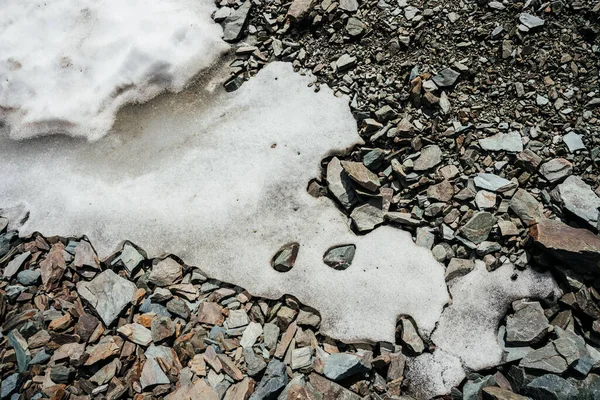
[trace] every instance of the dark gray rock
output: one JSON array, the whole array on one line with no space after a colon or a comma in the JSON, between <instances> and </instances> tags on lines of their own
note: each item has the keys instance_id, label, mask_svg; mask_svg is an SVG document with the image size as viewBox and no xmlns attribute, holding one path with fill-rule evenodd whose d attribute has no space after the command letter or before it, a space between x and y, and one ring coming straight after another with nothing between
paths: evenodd
<instances>
[{"instance_id":1,"label":"dark gray rock","mask_svg":"<svg viewBox=\"0 0 600 400\"><path fill-rule=\"evenodd\" d=\"M41 273L39 269L33 270L29 269L21 271L17 274L17 280L21 285L29 286L36 285L39 281L41 277Z\"/></svg>"},{"instance_id":2,"label":"dark gray rock","mask_svg":"<svg viewBox=\"0 0 600 400\"><path fill-rule=\"evenodd\" d=\"M461 73L455 71L450 68L446 68L441 71L436 75L432 79L435 84L439 87L449 87L454 85Z\"/></svg>"},{"instance_id":3,"label":"dark gray rock","mask_svg":"<svg viewBox=\"0 0 600 400\"><path fill-rule=\"evenodd\" d=\"M262 373L265 369L267 365L265 361L260 357L255 354L252 348L248 347L243 349L243 355L246 365L246 369L249 376L255 377Z\"/></svg>"},{"instance_id":4,"label":"dark gray rock","mask_svg":"<svg viewBox=\"0 0 600 400\"><path fill-rule=\"evenodd\" d=\"M507 317L506 330L506 342L511 345L528 345L536 342L542 338L546 333L549 325L547 319L544 314L544 310L538 302L519 302L515 314Z\"/></svg>"},{"instance_id":5,"label":"dark gray rock","mask_svg":"<svg viewBox=\"0 0 600 400\"><path fill-rule=\"evenodd\" d=\"M463 237L476 244L478 244L486 240L492 228L496 222L496 218L492 213L481 211L474 214L472 218L461 228L460 233Z\"/></svg>"},{"instance_id":6,"label":"dark gray rock","mask_svg":"<svg viewBox=\"0 0 600 400\"><path fill-rule=\"evenodd\" d=\"M426 147L422 149L420 156L415 160L413 169L416 171L425 171L434 167L440 163L441 161L442 152L439 146L435 145L431 145Z\"/></svg>"},{"instance_id":7,"label":"dark gray rock","mask_svg":"<svg viewBox=\"0 0 600 400\"><path fill-rule=\"evenodd\" d=\"M325 254L323 260L325 264L337 270L344 270L348 268L351 264L355 254L356 246L354 245L342 245L329 249Z\"/></svg>"},{"instance_id":8,"label":"dark gray rock","mask_svg":"<svg viewBox=\"0 0 600 400\"><path fill-rule=\"evenodd\" d=\"M327 167L327 176L328 188L329 190L345 209L350 209L357 201L356 195L352 185L351 180L347 172L342 167L338 158L334 157L329 163Z\"/></svg>"},{"instance_id":9,"label":"dark gray rock","mask_svg":"<svg viewBox=\"0 0 600 400\"><path fill-rule=\"evenodd\" d=\"M536 399L553 400L575 400L578 393L577 389L573 385L563 378L557 375L547 374L534 379L525 388L526 393L530 396Z\"/></svg>"},{"instance_id":10,"label":"dark gray rock","mask_svg":"<svg viewBox=\"0 0 600 400\"><path fill-rule=\"evenodd\" d=\"M529 369L539 371L544 371L557 374L561 374L567 370L568 365L565 359L557 350L553 342L552 342L541 348L534 350L526 355L520 362L519 366Z\"/></svg>"},{"instance_id":11,"label":"dark gray rock","mask_svg":"<svg viewBox=\"0 0 600 400\"><path fill-rule=\"evenodd\" d=\"M0 384L0 398L4 399L9 397L12 393L16 392L20 385L21 380L19 372L14 374L10 375L2 380Z\"/></svg>"},{"instance_id":12,"label":"dark gray rock","mask_svg":"<svg viewBox=\"0 0 600 400\"><path fill-rule=\"evenodd\" d=\"M275 400L280 392L284 389L288 382L288 376L287 376L285 364L279 360L273 359L269 363L265 372L261 380L256 387L254 393L250 396L249 400Z\"/></svg>"}]
</instances>

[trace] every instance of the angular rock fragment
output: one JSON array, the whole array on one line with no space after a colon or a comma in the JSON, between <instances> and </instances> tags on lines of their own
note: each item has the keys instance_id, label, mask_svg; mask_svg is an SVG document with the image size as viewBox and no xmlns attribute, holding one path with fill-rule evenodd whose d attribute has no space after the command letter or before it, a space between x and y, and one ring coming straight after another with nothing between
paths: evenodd
<instances>
[{"instance_id":1,"label":"angular rock fragment","mask_svg":"<svg viewBox=\"0 0 600 400\"><path fill-rule=\"evenodd\" d=\"M550 183L554 183L563 179L572 174L573 170L573 166L571 162L563 158L556 158L545 163L541 165L539 171L542 176L547 179Z\"/></svg>"},{"instance_id":2,"label":"angular rock fragment","mask_svg":"<svg viewBox=\"0 0 600 400\"><path fill-rule=\"evenodd\" d=\"M288 9L287 16L291 19L295 21L300 21L307 17L312 8L314 4L314 0L294 0Z\"/></svg>"},{"instance_id":3,"label":"angular rock fragment","mask_svg":"<svg viewBox=\"0 0 600 400\"><path fill-rule=\"evenodd\" d=\"M454 85L461 73L455 71L450 68L446 68L441 71L436 75L432 79L435 84L439 87L449 87Z\"/></svg>"},{"instance_id":4,"label":"angular rock fragment","mask_svg":"<svg viewBox=\"0 0 600 400\"><path fill-rule=\"evenodd\" d=\"M414 171L425 171L434 167L440 163L441 161L442 152L439 146L435 145L431 145L426 147L422 149L419 157L415 160L414 165Z\"/></svg>"},{"instance_id":5,"label":"angular rock fragment","mask_svg":"<svg viewBox=\"0 0 600 400\"><path fill-rule=\"evenodd\" d=\"M99 274L91 282L79 282L77 286L77 290L80 296L87 301L100 317L106 326L110 326L112 323L132 300L136 289L135 284L119 276L110 270L106 270Z\"/></svg>"},{"instance_id":6,"label":"angular rock fragment","mask_svg":"<svg viewBox=\"0 0 600 400\"><path fill-rule=\"evenodd\" d=\"M479 188L494 192L502 193L514 189L517 185L513 182L501 177L494 174L488 173L479 173L474 180L475 185Z\"/></svg>"},{"instance_id":7,"label":"angular rock fragment","mask_svg":"<svg viewBox=\"0 0 600 400\"><path fill-rule=\"evenodd\" d=\"M323 399L355 400L361 400L362 398L353 392L315 373L312 373L309 377L310 383L315 390L323 395Z\"/></svg>"},{"instance_id":8,"label":"angular rock fragment","mask_svg":"<svg viewBox=\"0 0 600 400\"><path fill-rule=\"evenodd\" d=\"M485 150L492 151L498 151L521 152L523 151L523 145L521 136L518 132L514 131L507 133L499 133L487 138L481 139L479 141L480 146Z\"/></svg>"},{"instance_id":9,"label":"angular rock fragment","mask_svg":"<svg viewBox=\"0 0 600 400\"><path fill-rule=\"evenodd\" d=\"M272 260L271 264L274 269L279 272L287 272L293 268L298 254L299 248L299 244L295 243L291 243L283 246L275 255Z\"/></svg>"},{"instance_id":10,"label":"angular rock fragment","mask_svg":"<svg viewBox=\"0 0 600 400\"><path fill-rule=\"evenodd\" d=\"M239 39L246 24L246 22L251 6L252 2L250 0L246 0L238 9L234 11L224 20L223 25L223 39L226 41L234 41Z\"/></svg>"},{"instance_id":11,"label":"angular rock fragment","mask_svg":"<svg viewBox=\"0 0 600 400\"><path fill-rule=\"evenodd\" d=\"M286 373L285 364L277 360L271 360L268 365L266 370L261 380L257 385L254 392L250 397L249 400L260 400L276 398L277 395L284 389L288 382L288 377Z\"/></svg>"},{"instance_id":12,"label":"angular rock fragment","mask_svg":"<svg viewBox=\"0 0 600 400\"><path fill-rule=\"evenodd\" d=\"M374 192L380 187L380 183L377 175L370 171L363 163L357 162L346 161L342 161L341 164L345 171L347 172L351 179L367 190Z\"/></svg>"},{"instance_id":13,"label":"angular rock fragment","mask_svg":"<svg viewBox=\"0 0 600 400\"><path fill-rule=\"evenodd\" d=\"M542 336L546 333L549 326L548 321L544 314L544 311L539 302L517 302L518 306L515 310L515 314L507 317L506 328L506 342L511 345L528 345L534 343L542 338Z\"/></svg>"},{"instance_id":14,"label":"angular rock fragment","mask_svg":"<svg viewBox=\"0 0 600 400\"><path fill-rule=\"evenodd\" d=\"M521 13L519 16L519 21L528 28L530 29L534 29L543 26L545 22L544 20L536 16L532 15L528 13Z\"/></svg>"},{"instance_id":15,"label":"angular rock fragment","mask_svg":"<svg viewBox=\"0 0 600 400\"><path fill-rule=\"evenodd\" d=\"M486 240L492 228L496 222L494 215L488 212L481 211L474 214L472 218L460 229L460 234L473 243L478 244Z\"/></svg>"},{"instance_id":16,"label":"angular rock fragment","mask_svg":"<svg viewBox=\"0 0 600 400\"><path fill-rule=\"evenodd\" d=\"M149 281L158 286L163 287L175 284L175 283L181 279L182 275L182 266L176 261L173 258L169 257L162 260L160 260L157 264L153 266L149 277Z\"/></svg>"},{"instance_id":17,"label":"angular rock fragment","mask_svg":"<svg viewBox=\"0 0 600 400\"><path fill-rule=\"evenodd\" d=\"M600 199L589 186L580 178L576 176L569 176L565 181L557 186L551 193L554 198L564 204L565 209L590 224L593 228L597 229L599 218Z\"/></svg>"},{"instance_id":18,"label":"angular rock fragment","mask_svg":"<svg viewBox=\"0 0 600 400\"><path fill-rule=\"evenodd\" d=\"M543 206L529 193L523 189L518 189L510 200L509 207L526 225L528 225L535 221L541 221L545 218L543 214Z\"/></svg>"},{"instance_id":19,"label":"angular rock fragment","mask_svg":"<svg viewBox=\"0 0 600 400\"><path fill-rule=\"evenodd\" d=\"M341 353L335 353L328 356L325 361L323 372L326 377L334 381L342 380L349 377L363 372L367 372L370 369L359 356L353 354Z\"/></svg>"},{"instance_id":20,"label":"angular rock fragment","mask_svg":"<svg viewBox=\"0 0 600 400\"><path fill-rule=\"evenodd\" d=\"M329 249L325 254L323 259L324 263L334 269L339 270L344 270L348 268L351 264L355 254L356 246L352 245L342 245Z\"/></svg>"},{"instance_id":21,"label":"angular rock fragment","mask_svg":"<svg viewBox=\"0 0 600 400\"><path fill-rule=\"evenodd\" d=\"M341 204L346 209L350 209L357 201L356 195L347 172L343 168L338 158L334 157L327 166L327 175L328 189Z\"/></svg>"}]
</instances>

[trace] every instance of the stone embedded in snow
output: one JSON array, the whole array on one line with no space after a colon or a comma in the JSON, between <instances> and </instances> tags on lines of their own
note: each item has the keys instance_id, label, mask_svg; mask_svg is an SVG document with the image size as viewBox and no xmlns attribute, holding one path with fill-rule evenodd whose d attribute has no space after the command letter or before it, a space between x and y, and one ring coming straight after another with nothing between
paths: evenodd
<instances>
[{"instance_id":1,"label":"stone embedded in snow","mask_svg":"<svg viewBox=\"0 0 600 400\"><path fill-rule=\"evenodd\" d=\"M446 270L446 274L445 278L447 282L455 278L466 275L473 270L475 266L475 262L472 260L453 258L450 261Z\"/></svg>"},{"instance_id":2,"label":"stone embedded in snow","mask_svg":"<svg viewBox=\"0 0 600 400\"><path fill-rule=\"evenodd\" d=\"M273 258L271 264L274 270L281 272L287 272L293 268L295 264L299 249L299 245L296 243L293 243L282 246L278 251Z\"/></svg>"},{"instance_id":3,"label":"stone embedded in snow","mask_svg":"<svg viewBox=\"0 0 600 400\"><path fill-rule=\"evenodd\" d=\"M376 227L384 222L384 213L380 207L370 203L366 203L355 208L350 215L356 227L360 232L371 231Z\"/></svg>"},{"instance_id":4,"label":"stone embedded in snow","mask_svg":"<svg viewBox=\"0 0 600 400\"><path fill-rule=\"evenodd\" d=\"M572 174L573 170L573 164L567 160L563 158L557 158L549 161L541 165L539 171L542 176L547 179L550 183L554 183L563 179Z\"/></svg>"},{"instance_id":5,"label":"stone embedded in snow","mask_svg":"<svg viewBox=\"0 0 600 400\"><path fill-rule=\"evenodd\" d=\"M344 245L342 246L338 246L331 249L326 253L323 259L324 263L333 268L337 270L344 270L348 268L351 264L354 257L355 252L356 248L354 245Z\"/></svg>"},{"instance_id":6,"label":"stone embedded in snow","mask_svg":"<svg viewBox=\"0 0 600 400\"><path fill-rule=\"evenodd\" d=\"M543 26L545 22L544 20L536 16L532 15L528 13L521 13L519 16L519 21L525 26L530 29L534 29Z\"/></svg>"},{"instance_id":7,"label":"stone embedded in snow","mask_svg":"<svg viewBox=\"0 0 600 400\"><path fill-rule=\"evenodd\" d=\"M572 153L578 150L582 150L586 148L582 140L582 135L579 135L573 132L570 132L562 137L564 142L567 146L570 152Z\"/></svg>"},{"instance_id":8,"label":"stone embedded in snow","mask_svg":"<svg viewBox=\"0 0 600 400\"><path fill-rule=\"evenodd\" d=\"M502 193L516 188L517 184L513 182L494 174L488 173L479 173L474 179L475 186L489 191Z\"/></svg>"},{"instance_id":9,"label":"stone embedded in snow","mask_svg":"<svg viewBox=\"0 0 600 400\"><path fill-rule=\"evenodd\" d=\"M400 320L401 330L401 335L400 339L403 344L407 346L408 350L415 354L420 354L424 351L425 347L423 341L418 334L416 329L412 322L407 318L403 318Z\"/></svg>"},{"instance_id":10,"label":"stone embedded in snow","mask_svg":"<svg viewBox=\"0 0 600 400\"><path fill-rule=\"evenodd\" d=\"M110 326L112 322L116 319L123 309L132 301L136 288L135 284L117 275L111 270L105 270L89 282L79 282L77 286L77 290L80 296L88 302L101 318L106 326Z\"/></svg>"},{"instance_id":11,"label":"stone embedded in snow","mask_svg":"<svg viewBox=\"0 0 600 400\"><path fill-rule=\"evenodd\" d=\"M483 262L477 260L475 269L466 275L456 278L448 283L453 302L445 309L431 338L437 348L455 356L461 360L465 367L474 370L486 369L498 365L502 359L502 349L497 340L498 325L513 301L524 298L543 298L558 294L558 288L550 273L541 274L529 269L520 272L515 280L510 277L516 272L509 263L504 264L496 270L489 272Z\"/></svg>"},{"instance_id":12,"label":"stone embedded in snow","mask_svg":"<svg viewBox=\"0 0 600 400\"><path fill-rule=\"evenodd\" d=\"M223 22L223 39L226 41L234 41L240 38L242 32L246 24L247 19L251 8L252 0L246 0L241 6L230 14Z\"/></svg>"},{"instance_id":13,"label":"stone embedded in snow","mask_svg":"<svg viewBox=\"0 0 600 400\"><path fill-rule=\"evenodd\" d=\"M434 397L450 393L451 389L459 385L466 376L460 361L457 357L451 355L440 349L436 349L433 353L425 353L415 358L408 360L405 376L408 384L408 391L410 395L418 399L430 399Z\"/></svg>"},{"instance_id":14,"label":"stone embedded in snow","mask_svg":"<svg viewBox=\"0 0 600 400\"><path fill-rule=\"evenodd\" d=\"M229 47L220 40L222 30L209 18L216 5L210 0L175 0L160 2L149 2L142 0L56 0L49 2L41 0L5 0L0 3L0 52L3 56L0 66L0 119L6 122L11 138L25 138L34 136L61 133L95 140L105 135L113 124L116 112L125 104L146 101L165 91L181 91L193 76L213 64Z\"/></svg>"},{"instance_id":15,"label":"stone embedded in snow","mask_svg":"<svg viewBox=\"0 0 600 400\"><path fill-rule=\"evenodd\" d=\"M593 228L597 228L599 220L600 197L596 195L589 185L585 183L582 179L577 176L569 176L565 181L557 186L551 193L555 199L563 203L566 210L577 216L590 224Z\"/></svg>"},{"instance_id":16,"label":"stone embedded in snow","mask_svg":"<svg viewBox=\"0 0 600 400\"><path fill-rule=\"evenodd\" d=\"M43 140L15 141L0 137L0 204L11 206L26 199L31 216L20 230L23 236L39 230L42 234L71 236L88 235L100 258L110 255L124 238L146 250L150 259L163 254L177 254L187 265L201 265L208 276L245 287L251 294L276 299L287 293L321 313L321 333L347 341L394 341L397 315L410 315L415 321L421 335L427 336L433 329L448 298L443 266L437 263L429 251L415 245L409 233L386 225L359 237L350 230L347 219L327 197L314 198L306 191L309 181L321 175L320 164L325 157L348 150L361 141L346 98L338 98L324 85L318 94L307 86L315 78L294 73L291 64L270 63L235 92L211 93L209 89L162 96L151 103L127 108L121 113L112 133L93 143L56 136ZM323 255L332 247L349 242L357 247L351 268L338 272L324 264ZM296 242L300 245L295 267L284 274L273 269L269 262L282 245Z\"/></svg>"},{"instance_id":17,"label":"stone embedded in snow","mask_svg":"<svg viewBox=\"0 0 600 400\"><path fill-rule=\"evenodd\" d=\"M513 131L508 133L503 133L501 132L487 138L481 139L479 141L480 146L485 150L492 151L500 151L519 152L523 151L523 145L521 136L518 131Z\"/></svg>"},{"instance_id":18,"label":"stone embedded in snow","mask_svg":"<svg viewBox=\"0 0 600 400\"><path fill-rule=\"evenodd\" d=\"M419 157L415 160L414 165L414 171L425 171L438 165L441 161L442 152L439 146L435 145L431 145L422 149Z\"/></svg>"}]
</instances>

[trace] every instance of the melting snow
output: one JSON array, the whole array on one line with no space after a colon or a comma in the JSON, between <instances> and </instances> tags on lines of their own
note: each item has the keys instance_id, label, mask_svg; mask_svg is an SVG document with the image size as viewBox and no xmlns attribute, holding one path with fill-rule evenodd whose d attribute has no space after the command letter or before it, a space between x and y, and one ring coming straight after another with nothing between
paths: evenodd
<instances>
[{"instance_id":1,"label":"melting snow","mask_svg":"<svg viewBox=\"0 0 600 400\"><path fill-rule=\"evenodd\" d=\"M443 266L435 261L430 251L415 245L407 232L384 226L365 236L357 236L349 229L347 220L328 198L313 198L306 191L309 180L320 175L320 161L330 153L345 151L360 141L347 99L336 98L328 88L316 93L306 86L312 81L293 72L290 64L273 63L232 94L220 94L185 92L161 97L145 105L126 108L112 133L93 143L59 136L23 141L0 139L0 204L7 206L25 202L31 216L21 229L22 235L38 231L48 235L88 235L102 256L114 251L120 240L129 239L154 255L170 251L217 278L243 286L254 294L276 298L288 292L321 312L323 333L348 341L363 339L393 341L397 315L411 314L425 336L432 331L448 298ZM356 244L356 256L346 271L337 271L322 262L327 249L340 244ZM282 245L294 242L301 244L295 268L283 274L270 267L271 258Z\"/></svg>"},{"instance_id":2,"label":"melting snow","mask_svg":"<svg viewBox=\"0 0 600 400\"><path fill-rule=\"evenodd\" d=\"M191 78L214 62L229 46L220 40L222 29L211 21L210 15L215 6L211 0L169 0L157 1L135 0L1 0L0 7L0 119L9 125L11 138L22 138L55 133L63 133L95 140L104 135L112 126L116 112L123 104L146 101L166 90L177 92L183 89Z\"/></svg>"}]
</instances>

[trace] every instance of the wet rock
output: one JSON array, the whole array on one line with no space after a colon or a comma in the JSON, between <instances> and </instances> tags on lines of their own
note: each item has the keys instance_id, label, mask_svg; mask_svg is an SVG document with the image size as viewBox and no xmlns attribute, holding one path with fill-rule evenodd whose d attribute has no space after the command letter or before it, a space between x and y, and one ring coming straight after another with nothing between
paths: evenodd
<instances>
[{"instance_id":1,"label":"wet rock","mask_svg":"<svg viewBox=\"0 0 600 400\"><path fill-rule=\"evenodd\" d=\"M554 183L562 180L573 173L573 166L571 162L563 158L556 158L545 163L541 165L539 172L545 178L551 183Z\"/></svg>"},{"instance_id":2,"label":"wet rock","mask_svg":"<svg viewBox=\"0 0 600 400\"><path fill-rule=\"evenodd\" d=\"M478 244L486 240L492 228L496 222L496 218L492 213L481 211L475 213L471 219L461 228L460 233L463 237L476 244Z\"/></svg>"},{"instance_id":3,"label":"wet rock","mask_svg":"<svg viewBox=\"0 0 600 400\"><path fill-rule=\"evenodd\" d=\"M487 138L481 139L479 141L480 146L485 150L492 151L498 151L521 152L523 151L523 145L521 136L517 131L513 131L508 133L503 133L501 132Z\"/></svg>"},{"instance_id":4,"label":"wet rock","mask_svg":"<svg viewBox=\"0 0 600 400\"><path fill-rule=\"evenodd\" d=\"M182 266L176 261L169 257L160 261L152 267L149 278L149 281L158 286L163 287L175 284L175 283L181 279L182 275Z\"/></svg>"},{"instance_id":5,"label":"wet rock","mask_svg":"<svg viewBox=\"0 0 600 400\"><path fill-rule=\"evenodd\" d=\"M600 199L589 186L580 178L576 176L569 176L565 181L557 186L552 192L553 197L564 204L565 209L590 224L592 227L597 228L599 216Z\"/></svg>"},{"instance_id":6,"label":"wet rock","mask_svg":"<svg viewBox=\"0 0 600 400\"><path fill-rule=\"evenodd\" d=\"M439 146L435 145L431 145L426 147L422 149L419 157L415 160L414 165L414 171L425 171L434 167L440 163L441 161L442 152Z\"/></svg>"},{"instance_id":7,"label":"wet rock","mask_svg":"<svg viewBox=\"0 0 600 400\"><path fill-rule=\"evenodd\" d=\"M546 333L549 325L547 319L544 314L544 310L538 302L517 302L515 306L515 314L507 317L506 328L506 342L511 345L527 345L539 341Z\"/></svg>"},{"instance_id":8,"label":"wet rock","mask_svg":"<svg viewBox=\"0 0 600 400\"><path fill-rule=\"evenodd\" d=\"M344 245L329 249L325 254L323 260L325 264L337 270L344 270L348 268L351 264L355 254L356 246L352 245Z\"/></svg>"},{"instance_id":9,"label":"wet rock","mask_svg":"<svg viewBox=\"0 0 600 400\"><path fill-rule=\"evenodd\" d=\"M89 282L79 282L77 286L77 290L80 296L87 301L100 317L106 326L110 326L112 323L132 300L136 289L135 284L119 276L110 270L105 270Z\"/></svg>"},{"instance_id":10,"label":"wet rock","mask_svg":"<svg viewBox=\"0 0 600 400\"><path fill-rule=\"evenodd\" d=\"M530 235L536 243L544 248L560 261L564 262L573 269L584 273L600 273L600 237L585 229L581 229L573 228L559 221L553 220L543 220L537 224L530 227Z\"/></svg>"},{"instance_id":11,"label":"wet rock","mask_svg":"<svg viewBox=\"0 0 600 400\"><path fill-rule=\"evenodd\" d=\"M226 41L234 41L240 38L247 20L251 7L251 1L247 0L236 10L231 13L223 22L223 39Z\"/></svg>"},{"instance_id":12,"label":"wet rock","mask_svg":"<svg viewBox=\"0 0 600 400\"><path fill-rule=\"evenodd\" d=\"M271 360L268 365L266 370L261 380L256 387L254 393L250 396L249 400L266 400L275 399L280 392L284 389L288 382L288 378L286 371L285 364L277 360Z\"/></svg>"},{"instance_id":13,"label":"wet rock","mask_svg":"<svg viewBox=\"0 0 600 400\"><path fill-rule=\"evenodd\" d=\"M335 381L341 380L363 372L367 372L370 368L366 365L361 358L353 354L341 353L330 354L326 359L323 371L324 375L328 378Z\"/></svg>"}]
</instances>

